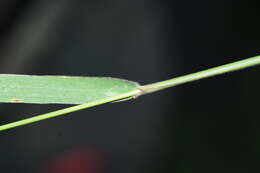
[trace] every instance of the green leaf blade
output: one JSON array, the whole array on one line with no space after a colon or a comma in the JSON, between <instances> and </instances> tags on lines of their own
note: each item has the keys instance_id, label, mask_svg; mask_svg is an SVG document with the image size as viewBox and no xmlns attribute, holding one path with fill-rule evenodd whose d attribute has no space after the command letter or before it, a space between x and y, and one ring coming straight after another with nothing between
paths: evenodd
<instances>
[{"instance_id":1,"label":"green leaf blade","mask_svg":"<svg viewBox=\"0 0 260 173\"><path fill-rule=\"evenodd\" d=\"M0 74L0 102L5 103L26 103L49 104L80 104L90 102L101 99L118 95L136 90L140 86L134 82L121 79L104 77L82 77L60 76L48 76L26 75Z\"/></svg>"}]
</instances>

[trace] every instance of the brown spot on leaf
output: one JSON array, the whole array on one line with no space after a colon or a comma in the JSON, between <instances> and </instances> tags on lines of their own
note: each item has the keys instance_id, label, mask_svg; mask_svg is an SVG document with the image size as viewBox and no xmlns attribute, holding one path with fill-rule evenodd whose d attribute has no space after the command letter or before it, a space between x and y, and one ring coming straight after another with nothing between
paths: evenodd
<instances>
[{"instance_id":1,"label":"brown spot on leaf","mask_svg":"<svg viewBox=\"0 0 260 173\"><path fill-rule=\"evenodd\" d=\"M10 99L10 102L15 103L21 103L25 101L22 100L17 98L14 98Z\"/></svg>"}]
</instances>

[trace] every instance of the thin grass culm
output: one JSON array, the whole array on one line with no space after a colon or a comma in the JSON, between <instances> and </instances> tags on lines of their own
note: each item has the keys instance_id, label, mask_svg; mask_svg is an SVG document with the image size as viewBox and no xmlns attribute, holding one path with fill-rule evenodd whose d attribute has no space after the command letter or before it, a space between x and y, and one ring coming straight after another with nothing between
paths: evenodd
<instances>
[{"instance_id":1,"label":"thin grass culm","mask_svg":"<svg viewBox=\"0 0 260 173\"><path fill-rule=\"evenodd\" d=\"M63 109L48 113L36 116L22 120L3 125L0 126L0 131L1 131L17 127L47 119L55 117L73 112L92 107L111 102L114 102L122 100L126 100L138 97L147 94L155 92L186 83L222 74L239 70L258 65L260 65L260 55L254 57L242 60L224 65L212 68L198 72L171 79L142 86L136 85L129 90L125 91L113 96L109 96L78 105ZM39 102L34 102L37 103Z\"/></svg>"}]
</instances>

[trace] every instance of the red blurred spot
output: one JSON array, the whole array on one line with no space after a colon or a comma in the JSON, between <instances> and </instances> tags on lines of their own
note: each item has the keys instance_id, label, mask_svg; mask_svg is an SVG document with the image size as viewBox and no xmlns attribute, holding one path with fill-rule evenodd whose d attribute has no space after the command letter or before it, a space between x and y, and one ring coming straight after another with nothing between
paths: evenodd
<instances>
[{"instance_id":1,"label":"red blurred spot","mask_svg":"<svg viewBox=\"0 0 260 173\"><path fill-rule=\"evenodd\" d=\"M78 150L67 153L64 153L58 156L58 158L54 160L51 160L48 165L44 172L45 173L103 173L104 171L104 155L100 152L94 149L80 149L82 150Z\"/></svg>"}]
</instances>

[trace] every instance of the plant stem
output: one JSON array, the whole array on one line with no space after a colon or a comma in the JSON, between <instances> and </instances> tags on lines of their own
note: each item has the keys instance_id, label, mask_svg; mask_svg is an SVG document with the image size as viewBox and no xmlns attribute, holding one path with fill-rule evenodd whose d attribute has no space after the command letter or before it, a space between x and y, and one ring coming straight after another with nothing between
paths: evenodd
<instances>
[{"instance_id":1,"label":"plant stem","mask_svg":"<svg viewBox=\"0 0 260 173\"><path fill-rule=\"evenodd\" d=\"M139 94L140 94L140 90L134 90L134 91L119 95L112 97L110 97L92 102L87 103L78 105L63 109L48 113L36 116L22 120L18 121L3 125L0 126L0 131L6 130L12 128L22 126L28 124L32 124L30 123L36 122L47 119L59 116L60 115L62 115L73 112L92 107L107 103L115 101L124 99L131 98Z\"/></svg>"},{"instance_id":2,"label":"plant stem","mask_svg":"<svg viewBox=\"0 0 260 173\"><path fill-rule=\"evenodd\" d=\"M135 98L141 95L159 91L167 88L186 83L222 74L250 67L257 65L260 65L260 56L257 56L250 58L232 63L212 68L198 72L167 80L159 82L141 86L133 91L123 94L87 103L63 109L48 113L29 118L0 126L0 131L6 130L12 128L28 124L55 117L69 113L92 107L103 104L127 99Z\"/></svg>"},{"instance_id":3,"label":"plant stem","mask_svg":"<svg viewBox=\"0 0 260 173\"><path fill-rule=\"evenodd\" d=\"M212 68L198 72L167 80L150 84L139 87L142 91L142 95L150 93L155 92L171 87L190 82L210 77L222 74L229 72L235 71L254 66L260 64L260 56L256 56L254 57L242 60L232 63Z\"/></svg>"}]
</instances>

